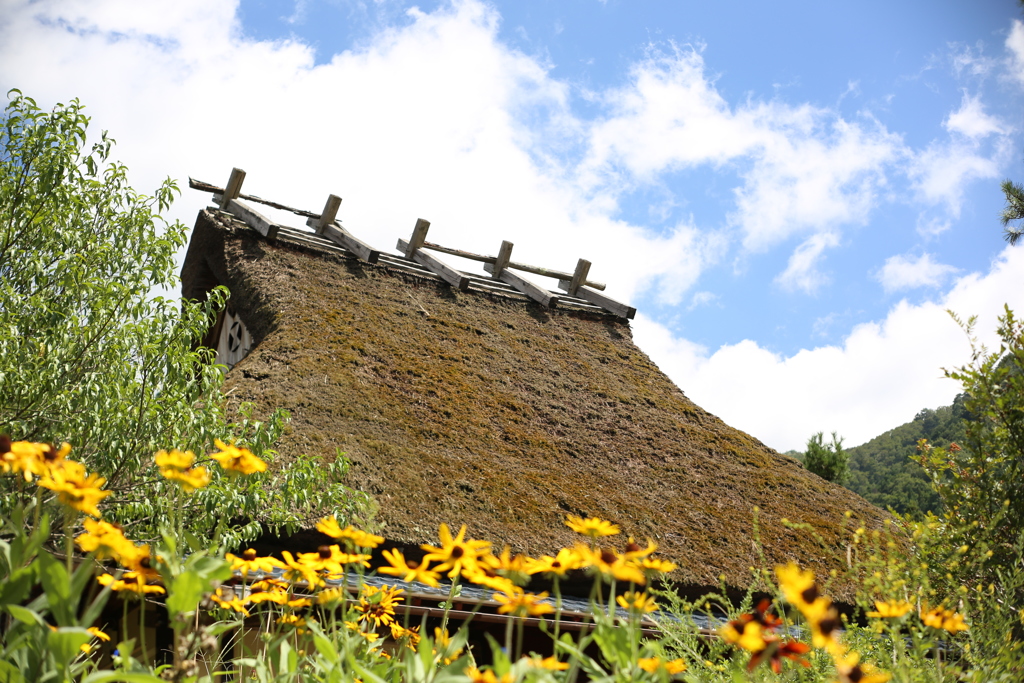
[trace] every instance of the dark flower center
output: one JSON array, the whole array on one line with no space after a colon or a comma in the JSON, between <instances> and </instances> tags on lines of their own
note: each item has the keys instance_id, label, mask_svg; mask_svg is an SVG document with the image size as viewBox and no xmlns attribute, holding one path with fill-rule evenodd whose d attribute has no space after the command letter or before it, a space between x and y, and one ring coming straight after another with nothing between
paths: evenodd
<instances>
[{"instance_id":1,"label":"dark flower center","mask_svg":"<svg viewBox=\"0 0 1024 683\"><path fill-rule=\"evenodd\" d=\"M813 584L808 588L806 589L800 594L802 599L807 603L812 603L818 598L820 594L816 585L817 584Z\"/></svg>"},{"instance_id":2,"label":"dark flower center","mask_svg":"<svg viewBox=\"0 0 1024 683\"><path fill-rule=\"evenodd\" d=\"M838 618L830 617L826 617L820 621L818 625L819 629L823 635L827 636L836 630L839 626Z\"/></svg>"},{"instance_id":3,"label":"dark flower center","mask_svg":"<svg viewBox=\"0 0 1024 683\"><path fill-rule=\"evenodd\" d=\"M328 559L332 557L332 553L331 549L327 546L318 546L318 554L321 559Z\"/></svg>"},{"instance_id":4,"label":"dark flower center","mask_svg":"<svg viewBox=\"0 0 1024 683\"><path fill-rule=\"evenodd\" d=\"M643 549L639 545L634 542L632 542L627 545L626 550L631 553L639 552Z\"/></svg>"},{"instance_id":5,"label":"dark flower center","mask_svg":"<svg viewBox=\"0 0 1024 683\"><path fill-rule=\"evenodd\" d=\"M243 559L250 562L255 560L257 556L256 550L249 548L243 552Z\"/></svg>"},{"instance_id":6,"label":"dark flower center","mask_svg":"<svg viewBox=\"0 0 1024 683\"><path fill-rule=\"evenodd\" d=\"M453 548L450 553L450 557L456 560L464 556L465 552L464 547L456 545Z\"/></svg>"},{"instance_id":7,"label":"dark flower center","mask_svg":"<svg viewBox=\"0 0 1024 683\"><path fill-rule=\"evenodd\" d=\"M43 457L45 461L50 462L55 462L58 458L58 453L52 444L47 444L43 451Z\"/></svg>"},{"instance_id":8,"label":"dark flower center","mask_svg":"<svg viewBox=\"0 0 1024 683\"><path fill-rule=\"evenodd\" d=\"M11 451L12 441L11 437L7 434L0 434L0 455L6 454Z\"/></svg>"},{"instance_id":9,"label":"dark flower center","mask_svg":"<svg viewBox=\"0 0 1024 683\"><path fill-rule=\"evenodd\" d=\"M602 550L601 554L601 558L604 563L608 564L612 564L616 561L617 557L612 551L606 550Z\"/></svg>"}]
</instances>

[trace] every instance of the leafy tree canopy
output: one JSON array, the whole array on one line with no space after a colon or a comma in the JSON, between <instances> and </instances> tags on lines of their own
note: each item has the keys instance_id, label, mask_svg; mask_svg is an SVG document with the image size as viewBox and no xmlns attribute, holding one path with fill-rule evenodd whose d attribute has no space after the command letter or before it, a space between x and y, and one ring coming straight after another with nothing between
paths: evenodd
<instances>
[{"instance_id":1,"label":"leafy tree canopy","mask_svg":"<svg viewBox=\"0 0 1024 683\"><path fill-rule=\"evenodd\" d=\"M829 481L842 485L848 476L848 454L842 447L843 438L838 436L836 432L831 432L831 443L825 443L823 432L818 432L808 440L806 453L803 459L803 464L808 470Z\"/></svg>"},{"instance_id":2,"label":"leafy tree canopy","mask_svg":"<svg viewBox=\"0 0 1024 683\"><path fill-rule=\"evenodd\" d=\"M263 457L272 457L271 447L287 416L280 412L264 423L245 418L230 425L220 391L224 368L213 364L210 350L196 346L228 296L225 290L215 290L204 304L150 296L152 288L176 285L175 254L186 243L186 226L160 218L178 191L174 181L166 180L150 197L130 188L126 166L110 160L113 140L104 132L87 152L88 118L78 100L43 112L32 99L13 89L0 123L0 430L17 439L72 443L75 458L104 477L120 502L107 516L134 526L134 535L154 534L161 516L161 501L171 494L152 464L155 450L174 448L194 451L202 458L216 438L242 441ZM218 509L227 509L249 525L235 532L238 539L258 535L261 523L294 524L315 511L358 505L365 501L337 483L346 465L340 457L332 467L305 461L277 474L255 475L243 492L213 483L196 496L188 516L195 531L210 531ZM16 485L6 477L2 486Z\"/></svg>"}]
</instances>

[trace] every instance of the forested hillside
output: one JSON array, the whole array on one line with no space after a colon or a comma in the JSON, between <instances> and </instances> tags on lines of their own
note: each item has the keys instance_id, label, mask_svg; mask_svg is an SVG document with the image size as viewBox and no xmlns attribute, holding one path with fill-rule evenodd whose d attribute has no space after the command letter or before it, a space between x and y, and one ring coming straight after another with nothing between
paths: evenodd
<instances>
[{"instance_id":1,"label":"forested hillside","mask_svg":"<svg viewBox=\"0 0 1024 683\"><path fill-rule=\"evenodd\" d=\"M969 415L963 405L963 394L957 396L952 406L921 410L912 421L891 430L859 446L848 449L850 474L846 486L880 507L890 507L902 513L936 512L939 508L939 500L921 466L909 457L915 453L918 439L925 438L934 445L945 446L954 441L963 441L965 421Z\"/></svg>"}]
</instances>

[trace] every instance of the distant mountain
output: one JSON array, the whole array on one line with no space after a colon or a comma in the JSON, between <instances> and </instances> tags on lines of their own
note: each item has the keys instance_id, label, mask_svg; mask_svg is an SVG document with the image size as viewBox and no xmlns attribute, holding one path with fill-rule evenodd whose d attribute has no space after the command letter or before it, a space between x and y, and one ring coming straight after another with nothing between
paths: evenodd
<instances>
[{"instance_id":1,"label":"distant mountain","mask_svg":"<svg viewBox=\"0 0 1024 683\"><path fill-rule=\"evenodd\" d=\"M963 405L964 396L960 393L954 400L954 405L920 411L912 421L889 431L859 446L850 449L850 477L846 486L880 507L891 507L899 512L917 514L929 511L938 512L941 504L921 466L908 457L916 453L917 440L925 438L934 445L947 447L950 442L963 441L968 414Z\"/></svg>"},{"instance_id":2,"label":"distant mountain","mask_svg":"<svg viewBox=\"0 0 1024 683\"><path fill-rule=\"evenodd\" d=\"M909 458L916 453L917 440L924 438L936 446L947 446L951 442L963 440L965 424L970 415L963 406L963 394L957 396L951 406L921 410L912 421L888 431L861 445L848 449L850 476L844 485L874 504L884 508L890 507L899 512L916 515L927 511L938 512L941 504L921 466ZM792 452L788 454L802 461L802 453Z\"/></svg>"}]
</instances>

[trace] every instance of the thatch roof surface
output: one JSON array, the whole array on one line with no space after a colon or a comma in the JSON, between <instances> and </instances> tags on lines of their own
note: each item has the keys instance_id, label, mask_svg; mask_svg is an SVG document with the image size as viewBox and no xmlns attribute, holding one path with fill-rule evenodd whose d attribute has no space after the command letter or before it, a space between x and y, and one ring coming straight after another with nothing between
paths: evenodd
<instances>
[{"instance_id":1,"label":"thatch roof surface","mask_svg":"<svg viewBox=\"0 0 1024 683\"><path fill-rule=\"evenodd\" d=\"M456 292L448 286L343 257L270 242L222 215L203 211L198 220L183 273L185 296L200 297L213 276L232 290L232 302L258 344L228 375L227 387L233 401L254 401L263 410L281 407L292 412L291 428L280 444L282 454L310 453L332 458L338 449L352 460L349 484L375 496L388 539L400 543L435 542L439 523L468 524L470 535L532 553L550 552L575 540L562 522L567 512L619 522L627 534L657 540L662 555L679 563L679 579L695 585L716 585L722 573L731 586L746 586L757 559L753 537L754 507L759 508L759 535L769 564L792 559L820 570L829 568L849 539L846 509L876 525L885 514L852 492L827 482L692 403L633 342L628 322L601 314L552 310L495 295ZM786 529L781 519L811 525L824 547L809 532Z\"/></svg>"}]
</instances>

